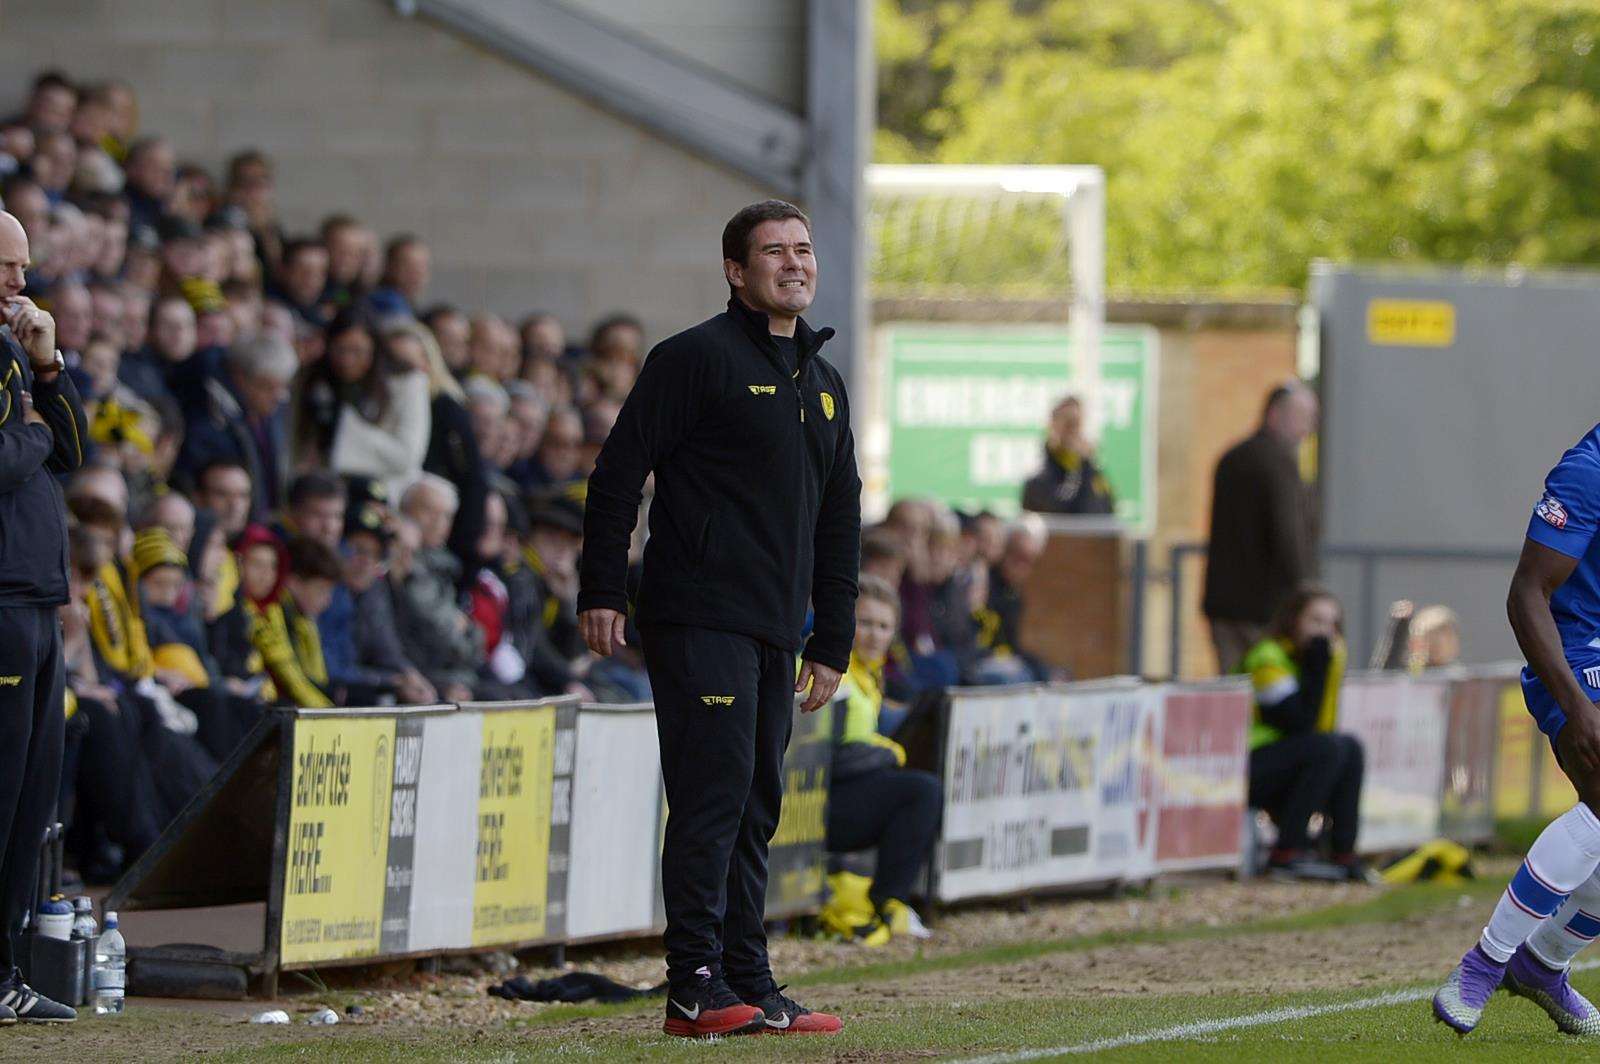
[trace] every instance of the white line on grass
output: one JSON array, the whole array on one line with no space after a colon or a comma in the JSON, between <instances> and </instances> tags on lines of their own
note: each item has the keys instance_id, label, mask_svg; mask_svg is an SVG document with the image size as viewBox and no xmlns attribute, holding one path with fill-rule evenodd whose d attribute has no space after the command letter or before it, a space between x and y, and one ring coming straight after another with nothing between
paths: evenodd
<instances>
[{"instance_id":1,"label":"white line on grass","mask_svg":"<svg viewBox=\"0 0 1600 1064\"><path fill-rule=\"evenodd\" d=\"M1326 1005L1284 1007L1251 1014L1212 1020L1202 1020L1149 1031L1054 1047L1005 1052L964 1059L958 1064L1011 1064L1060 1056L1100 1052L1135 1045L1200 1038L1226 1031L1412 1002L1430 998L1436 988L1428 987L1394 991L1356 1000ZM1600 959L1573 963L1572 971L1582 971L1600 968Z\"/></svg>"}]
</instances>

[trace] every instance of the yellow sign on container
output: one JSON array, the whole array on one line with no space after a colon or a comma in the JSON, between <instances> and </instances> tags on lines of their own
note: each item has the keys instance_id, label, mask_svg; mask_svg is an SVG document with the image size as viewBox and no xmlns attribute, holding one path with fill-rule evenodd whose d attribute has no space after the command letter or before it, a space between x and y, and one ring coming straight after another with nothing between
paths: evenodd
<instances>
[{"instance_id":1,"label":"yellow sign on container","mask_svg":"<svg viewBox=\"0 0 1600 1064\"><path fill-rule=\"evenodd\" d=\"M1515 820L1537 816L1548 819L1559 815L1576 804L1577 796L1572 784L1561 770L1548 741L1525 708L1524 699L1519 684L1510 684L1502 689L1499 700L1499 720L1494 795L1494 817L1503 820Z\"/></svg>"},{"instance_id":2,"label":"yellow sign on container","mask_svg":"<svg viewBox=\"0 0 1600 1064\"><path fill-rule=\"evenodd\" d=\"M379 952L384 900L395 724L393 718L309 718L294 723L291 805L285 871L280 961L285 965L375 955Z\"/></svg>"},{"instance_id":3,"label":"yellow sign on container","mask_svg":"<svg viewBox=\"0 0 1600 1064\"><path fill-rule=\"evenodd\" d=\"M1496 761L1494 793L1494 817L1498 820L1517 820L1533 815L1533 759L1532 743L1543 739L1526 709L1520 687L1508 684L1500 693L1498 708L1498 741L1496 745Z\"/></svg>"},{"instance_id":4,"label":"yellow sign on container","mask_svg":"<svg viewBox=\"0 0 1600 1064\"><path fill-rule=\"evenodd\" d=\"M1399 299L1373 299L1367 305L1367 328L1369 343L1385 345L1435 347L1449 346L1455 339L1455 307L1449 302L1430 300Z\"/></svg>"},{"instance_id":5,"label":"yellow sign on container","mask_svg":"<svg viewBox=\"0 0 1600 1064\"><path fill-rule=\"evenodd\" d=\"M1550 745L1540 732L1539 737L1541 749L1540 768L1540 810L1543 816L1553 819L1573 807L1578 801L1576 790L1560 767Z\"/></svg>"},{"instance_id":6,"label":"yellow sign on container","mask_svg":"<svg viewBox=\"0 0 1600 1064\"><path fill-rule=\"evenodd\" d=\"M546 935L556 708L547 706L537 708L484 713L479 775L476 860L472 938L474 945L538 940Z\"/></svg>"}]
</instances>

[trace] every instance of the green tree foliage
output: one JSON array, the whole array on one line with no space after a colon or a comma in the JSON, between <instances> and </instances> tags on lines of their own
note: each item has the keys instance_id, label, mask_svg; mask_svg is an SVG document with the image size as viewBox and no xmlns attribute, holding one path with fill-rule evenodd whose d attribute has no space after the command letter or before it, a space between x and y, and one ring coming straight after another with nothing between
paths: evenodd
<instances>
[{"instance_id":1,"label":"green tree foliage","mask_svg":"<svg viewBox=\"0 0 1600 1064\"><path fill-rule=\"evenodd\" d=\"M878 0L880 161L1098 163L1108 178L1108 281L1120 289L1245 289L1302 284L1311 259L1548 264L1600 264L1600 2L1593 0Z\"/></svg>"}]
</instances>

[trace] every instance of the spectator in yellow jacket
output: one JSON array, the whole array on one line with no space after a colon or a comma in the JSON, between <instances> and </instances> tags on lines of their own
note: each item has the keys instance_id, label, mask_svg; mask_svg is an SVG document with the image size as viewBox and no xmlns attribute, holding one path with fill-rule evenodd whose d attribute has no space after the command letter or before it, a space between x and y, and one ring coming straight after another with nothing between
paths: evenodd
<instances>
[{"instance_id":1,"label":"spectator in yellow jacket","mask_svg":"<svg viewBox=\"0 0 1600 1064\"><path fill-rule=\"evenodd\" d=\"M1296 878L1368 880L1370 873L1356 852L1364 762L1364 750L1358 738L1337 731L1339 695L1346 661L1342 609L1331 591L1305 585L1285 602L1269 636L1251 647L1239 668L1250 676L1255 697L1255 714L1249 734L1249 804L1271 813L1279 834L1266 865L1271 874ZM1307 822L1318 812L1325 818L1324 841L1333 863L1322 862L1313 853Z\"/></svg>"},{"instance_id":2,"label":"spectator in yellow jacket","mask_svg":"<svg viewBox=\"0 0 1600 1064\"><path fill-rule=\"evenodd\" d=\"M860 578L854 642L848 668L834 711L834 756L830 786L826 843L830 853L877 849L876 873L868 893L872 915L852 929L856 937L868 945L882 944L893 934L927 937L926 928L908 903L917 877L931 853L942 813L943 789L936 775L905 767L905 749L877 730L882 700L883 661L899 623L899 597L895 589L880 579L866 574Z\"/></svg>"}]
</instances>

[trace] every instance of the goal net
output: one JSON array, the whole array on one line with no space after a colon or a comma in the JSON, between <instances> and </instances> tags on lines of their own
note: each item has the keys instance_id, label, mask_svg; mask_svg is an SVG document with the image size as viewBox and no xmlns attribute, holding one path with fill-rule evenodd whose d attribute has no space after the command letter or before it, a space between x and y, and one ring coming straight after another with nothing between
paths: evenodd
<instances>
[{"instance_id":1,"label":"goal net","mask_svg":"<svg viewBox=\"0 0 1600 1064\"><path fill-rule=\"evenodd\" d=\"M962 301L1057 300L1069 308L1073 388L1083 397L1089 434L1098 435L1100 341L1104 314L1104 175L1098 166L965 166L912 164L868 166L866 176L868 195L868 271L873 299Z\"/></svg>"}]
</instances>

